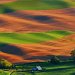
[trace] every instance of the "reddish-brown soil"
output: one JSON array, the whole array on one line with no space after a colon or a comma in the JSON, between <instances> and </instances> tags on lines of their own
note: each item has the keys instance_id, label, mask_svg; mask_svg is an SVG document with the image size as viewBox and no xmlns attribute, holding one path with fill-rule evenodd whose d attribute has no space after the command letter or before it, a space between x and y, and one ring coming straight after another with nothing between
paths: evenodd
<instances>
[{"instance_id":1,"label":"reddish-brown soil","mask_svg":"<svg viewBox=\"0 0 75 75\"><path fill-rule=\"evenodd\" d=\"M58 10L27 10L17 11L12 13L4 14L0 14L0 32L39 32L43 31L56 30L68 30L75 31L75 8L66 8L68 9L64 9L60 10L62 9Z\"/></svg>"},{"instance_id":2,"label":"reddish-brown soil","mask_svg":"<svg viewBox=\"0 0 75 75\"><path fill-rule=\"evenodd\" d=\"M4 14L0 14L0 32L39 32L53 30L66 30L75 31L75 8L67 8L69 9L57 10L27 10L17 11L12 13ZM53 41L44 42L37 44L13 44L11 45L17 48L19 47L19 50L18 51L14 51L14 47L13 50L10 45L8 46L4 46L4 47L0 49L4 51L0 52L0 57L6 58L8 60L14 63L17 62L24 62L39 61L43 61L44 59L45 58L50 55L55 55L66 56L70 56L70 52L74 49L75 49L75 35L71 35L69 36L59 40ZM18 53L20 50L22 54L23 52L23 55L18 54ZM9 51L13 51L17 53L13 53ZM4 50L11 50L6 52Z\"/></svg>"},{"instance_id":3,"label":"reddish-brown soil","mask_svg":"<svg viewBox=\"0 0 75 75\"><path fill-rule=\"evenodd\" d=\"M0 0L0 4L11 2L13 2L17 0Z\"/></svg>"},{"instance_id":4,"label":"reddish-brown soil","mask_svg":"<svg viewBox=\"0 0 75 75\"><path fill-rule=\"evenodd\" d=\"M16 48L17 49L19 50L17 51L15 51L15 48L14 48L12 49L13 48L9 45L10 46L5 46L2 48L0 47L1 50L5 50L1 52L0 53L0 57L2 57L14 63L17 62L28 62L39 61L43 61L49 59L48 56L50 57L50 55L65 56L65 57L70 56L71 51L74 49L75 49L75 34L73 34L71 35L66 37L62 39L54 41L43 42L39 44L12 44L13 47L17 47ZM3 52L7 50L11 50L11 51ZM12 51L16 52L17 53L12 54L14 53ZM18 54L19 52L23 55Z\"/></svg>"}]
</instances>

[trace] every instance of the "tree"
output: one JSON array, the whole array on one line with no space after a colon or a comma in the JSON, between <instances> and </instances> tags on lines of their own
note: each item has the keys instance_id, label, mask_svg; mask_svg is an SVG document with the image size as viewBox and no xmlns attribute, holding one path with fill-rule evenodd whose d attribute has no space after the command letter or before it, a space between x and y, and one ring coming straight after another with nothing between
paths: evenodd
<instances>
[{"instance_id":1,"label":"tree","mask_svg":"<svg viewBox=\"0 0 75 75\"><path fill-rule=\"evenodd\" d=\"M9 8L4 8L3 13L9 13L14 12L14 10Z\"/></svg>"},{"instance_id":2,"label":"tree","mask_svg":"<svg viewBox=\"0 0 75 75\"><path fill-rule=\"evenodd\" d=\"M11 68L12 67L12 63L4 59L0 59L0 67L3 68Z\"/></svg>"},{"instance_id":3,"label":"tree","mask_svg":"<svg viewBox=\"0 0 75 75\"><path fill-rule=\"evenodd\" d=\"M72 53L70 53L73 58L74 62L75 60L75 49L70 52Z\"/></svg>"},{"instance_id":4,"label":"tree","mask_svg":"<svg viewBox=\"0 0 75 75\"><path fill-rule=\"evenodd\" d=\"M1 4L0 5L0 9L1 9L3 13L8 13L16 11L15 10L11 8L5 6Z\"/></svg>"},{"instance_id":5,"label":"tree","mask_svg":"<svg viewBox=\"0 0 75 75\"><path fill-rule=\"evenodd\" d=\"M75 57L75 49L73 50L72 50L70 54L71 54L71 56Z\"/></svg>"},{"instance_id":6,"label":"tree","mask_svg":"<svg viewBox=\"0 0 75 75\"><path fill-rule=\"evenodd\" d=\"M54 56L52 57L50 62L53 64L57 64L60 63L60 59L59 61L58 57Z\"/></svg>"}]
</instances>

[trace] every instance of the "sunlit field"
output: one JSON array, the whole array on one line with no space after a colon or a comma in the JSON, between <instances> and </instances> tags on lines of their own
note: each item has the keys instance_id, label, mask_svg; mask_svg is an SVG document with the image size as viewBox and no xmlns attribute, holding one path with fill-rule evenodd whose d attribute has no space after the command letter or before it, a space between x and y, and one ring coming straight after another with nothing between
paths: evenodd
<instances>
[{"instance_id":1,"label":"sunlit field","mask_svg":"<svg viewBox=\"0 0 75 75\"><path fill-rule=\"evenodd\" d=\"M20 43L18 44L26 43L24 44L29 43L37 43L46 42L47 41L60 39L66 36L73 34L73 32L67 31L51 31L47 32L43 32L29 33L0 33L0 42L7 43L12 43L10 44L14 43L12 44L16 43Z\"/></svg>"}]
</instances>

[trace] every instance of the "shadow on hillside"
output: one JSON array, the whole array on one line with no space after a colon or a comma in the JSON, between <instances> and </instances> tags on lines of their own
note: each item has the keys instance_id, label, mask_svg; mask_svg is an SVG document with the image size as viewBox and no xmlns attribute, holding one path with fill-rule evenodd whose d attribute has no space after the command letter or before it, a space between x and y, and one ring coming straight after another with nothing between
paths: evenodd
<instances>
[{"instance_id":1,"label":"shadow on hillside","mask_svg":"<svg viewBox=\"0 0 75 75\"><path fill-rule=\"evenodd\" d=\"M29 60L36 59L43 60L48 60L52 58L54 56L50 55L46 55L48 56L33 56L26 59ZM69 56L57 56L59 59L67 61L65 60L70 59L73 57Z\"/></svg>"},{"instance_id":2,"label":"shadow on hillside","mask_svg":"<svg viewBox=\"0 0 75 75\"><path fill-rule=\"evenodd\" d=\"M7 22L1 19L0 20L0 27L6 25L7 23Z\"/></svg>"},{"instance_id":3,"label":"shadow on hillside","mask_svg":"<svg viewBox=\"0 0 75 75\"><path fill-rule=\"evenodd\" d=\"M39 15L37 16L31 16L31 18L37 21L42 22L55 22L54 18L52 17L45 16Z\"/></svg>"},{"instance_id":4,"label":"shadow on hillside","mask_svg":"<svg viewBox=\"0 0 75 75\"><path fill-rule=\"evenodd\" d=\"M73 16L75 16L75 8L68 8L64 10L65 14L69 14Z\"/></svg>"},{"instance_id":5,"label":"shadow on hillside","mask_svg":"<svg viewBox=\"0 0 75 75\"><path fill-rule=\"evenodd\" d=\"M19 47L12 45L4 43L0 43L0 51L10 54L18 55L21 56L26 54L23 52L22 51Z\"/></svg>"},{"instance_id":6,"label":"shadow on hillside","mask_svg":"<svg viewBox=\"0 0 75 75\"><path fill-rule=\"evenodd\" d=\"M71 73L70 75L75 75L75 73Z\"/></svg>"},{"instance_id":7,"label":"shadow on hillside","mask_svg":"<svg viewBox=\"0 0 75 75\"><path fill-rule=\"evenodd\" d=\"M15 11L15 10L5 6L0 4L0 11L5 14L6 13L10 13Z\"/></svg>"},{"instance_id":8,"label":"shadow on hillside","mask_svg":"<svg viewBox=\"0 0 75 75\"><path fill-rule=\"evenodd\" d=\"M24 19L33 20L41 22L45 22L43 23L48 22L46 23L56 22L56 20L51 16L39 15L30 15L23 13L18 12L14 12L12 13L8 13L8 15L10 15L20 18Z\"/></svg>"}]
</instances>

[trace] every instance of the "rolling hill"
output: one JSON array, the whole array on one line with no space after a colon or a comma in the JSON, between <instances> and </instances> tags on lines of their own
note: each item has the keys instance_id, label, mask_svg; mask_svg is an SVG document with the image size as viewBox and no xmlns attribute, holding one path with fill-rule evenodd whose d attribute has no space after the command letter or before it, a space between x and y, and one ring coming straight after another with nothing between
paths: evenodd
<instances>
[{"instance_id":1,"label":"rolling hill","mask_svg":"<svg viewBox=\"0 0 75 75\"><path fill-rule=\"evenodd\" d=\"M39 61L43 61L49 59L50 55L66 56L70 56L70 52L75 48L75 13L75 1L73 0L28 0L30 1L22 0L0 0L0 57L4 58L14 63L17 62L28 62Z\"/></svg>"},{"instance_id":2,"label":"rolling hill","mask_svg":"<svg viewBox=\"0 0 75 75\"><path fill-rule=\"evenodd\" d=\"M44 35L45 34L32 33L32 34L30 33L26 34L26 37L32 35L32 37L37 37L39 39L45 40L39 43L33 39L33 41L29 41L29 42L25 40L25 42L22 38L22 36L25 36L25 34L23 35L24 34L20 34L17 36L21 36L21 39L24 41L24 44L20 42L17 44L16 43L14 39L11 39L11 41L15 43L9 43L8 42L4 39L3 43L1 41L0 46L1 51L0 53L0 57L2 57L14 63L17 62L31 62L48 60L50 55L66 56L70 56L70 52L75 48L75 34L67 32L61 33L64 31L57 32L59 31L52 31L54 32L49 33L51 32L46 33L44 37ZM11 38L13 38L16 37L12 35L12 33L7 34L5 35L1 33L0 34L1 36L5 36L3 37L6 38L4 37L9 36L10 38L9 38L7 39L6 37L7 41L9 39L9 41L10 42L10 39ZM55 38L58 37L60 38L55 40L54 39L50 39L51 36L50 35L55 36ZM28 40L30 39L28 38L27 38ZM12 60L13 58L14 60L14 61ZM38 36L41 35L40 37ZM42 35L43 37L41 37ZM37 34L39 35L36 35ZM66 37L63 37L64 36ZM18 41L18 38L17 39Z\"/></svg>"},{"instance_id":3,"label":"rolling hill","mask_svg":"<svg viewBox=\"0 0 75 75\"><path fill-rule=\"evenodd\" d=\"M75 16L74 18L75 14L75 9L73 8L66 8L68 9L54 10L26 10L18 11L10 13L4 14L0 14L0 32L25 32L23 33L27 32L25 33L36 32L43 32L53 30L62 30L75 31Z\"/></svg>"},{"instance_id":4,"label":"rolling hill","mask_svg":"<svg viewBox=\"0 0 75 75\"><path fill-rule=\"evenodd\" d=\"M20 10L39 10L52 9L57 9L66 8L75 7L75 1L73 0L16 0L16 1L9 3L4 4L4 5L13 9ZM10 1L11 1L12 0L10 0Z\"/></svg>"},{"instance_id":5,"label":"rolling hill","mask_svg":"<svg viewBox=\"0 0 75 75\"><path fill-rule=\"evenodd\" d=\"M34 43L38 43L46 41L59 39L64 37L65 36L72 34L73 34L73 32L67 31L52 31L48 32L44 32L30 33L0 33L0 42L7 43L16 44L14 43L22 44L26 43L25 44L29 43L28 44L32 43L30 44Z\"/></svg>"},{"instance_id":6,"label":"rolling hill","mask_svg":"<svg viewBox=\"0 0 75 75\"><path fill-rule=\"evenodd\" d=\"M44 0L31 0L27 1L25 0L21 0L13 1L15 0L9 0L14 2L12 2L1 4L0 5L0 14L1 12L0 17L0 32L25 32L23 33L27 32L25 33L38 32L43 32L53 30L62 30L75 31L75 7L74 9L75 2L71 0L46 0L48 1ZM42 10L37 10L38 9L40 8ZM30 10L31 9L36 9L36 10ZM65 8L63 9L58 9L60 8ZM35 6L35 3L38 3L36 4ZM39 6L37 4L39 4L40 4ZM46 9L46 10L43 9L47 8ZM49 8L50 10L49 11L48 9ZM55 9L53 10L51 10L51 9ZM37 6L38 6L38 8L36 7ZM48 6L48 8L46 7Z\"/></svg>"}]
</instances>

